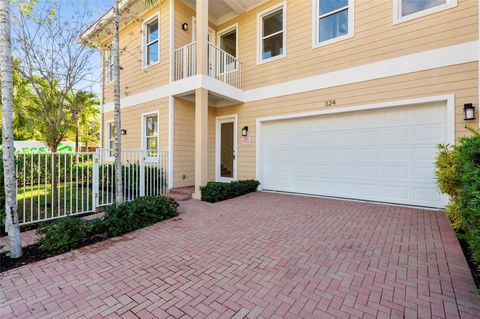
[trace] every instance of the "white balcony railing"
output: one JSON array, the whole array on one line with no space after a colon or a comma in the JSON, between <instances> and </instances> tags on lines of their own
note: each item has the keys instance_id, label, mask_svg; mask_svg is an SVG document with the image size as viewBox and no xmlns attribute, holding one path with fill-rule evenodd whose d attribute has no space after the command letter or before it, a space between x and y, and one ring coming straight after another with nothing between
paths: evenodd
<instances>
[{"instance_id":1,"label":"white balcony railing","mask_svg":"<svg viewBox=\"0 0 480 319\"><path fill-rule=\"evenodd\" d=\"M210 43L208 45L208 75L218 80L241 89L242 83L241 71L242 67L242 62L235 57L221 49ZM174 55L174 80L181 80L192 76L196 74L196 41L175 50Z\"/></svg>"}]
</instances>

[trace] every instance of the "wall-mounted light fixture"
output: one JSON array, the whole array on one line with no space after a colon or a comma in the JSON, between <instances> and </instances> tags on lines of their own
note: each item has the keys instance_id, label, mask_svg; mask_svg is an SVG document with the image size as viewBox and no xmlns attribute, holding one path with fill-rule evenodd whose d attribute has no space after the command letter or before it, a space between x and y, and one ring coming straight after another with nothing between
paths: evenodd
<instances>
[{"instance_id":1,"label":"wall-mounted light fixture","mask_svg":"<svg viewBox=\"0 0 480 319\"><path fill-rule=\"evenodd\" d=\"M246 126L242 128L242 136L247 136L248 134L248 126Z\"/></svg>"},{"instance_id":2,"label":"wall-mounted light fixture","mask_svg":"<svg viewBox=\"0 0 480 319\"><path fill-rule=\"evenodd\" d=\"M475 108L472 103L468 103L464 104L464 119L467 120L474 120L475 118Z\"/></svg>"},{"instance_id":3,"label":"wall-mounted light fixture","mask_svg":"<svg viewBox=\"0 0 480 319\"><path fill-rule=\"evenodd\" d=\"M188 23L183 23L182 26L182 30L184 31L188 31L189 28Z\"/></svg>"},{"instance_id":4,"label":"wall-mounted light fixture","mask_svg":"<svg viewBox=\"0 0 480 319\"><path fill-rule=\"evenodd\" d=\"M126 135L127 134L127 130L125 129L121 129L121 135Z\"/></svg>"}]
</instances>

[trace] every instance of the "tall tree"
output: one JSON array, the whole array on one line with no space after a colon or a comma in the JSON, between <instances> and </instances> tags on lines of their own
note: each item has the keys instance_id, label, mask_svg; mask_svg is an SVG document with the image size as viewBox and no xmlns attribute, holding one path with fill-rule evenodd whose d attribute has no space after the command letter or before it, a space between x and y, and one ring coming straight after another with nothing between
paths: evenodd
<instances>
[{"instance_id":1,"label":"tall tree","mask_svg":"<svg viewBox=\"0 0 480 319\"><path fill-rule=\"evenodd\" d=\"M56 152L58 144L62 141L70 128L76 124L79 109L72 109L72 105L68 103L68 98L74 91L87 87L87 83L94 69L90 62L94 50L89 47L78 43L78 35L88 26L89 18L88 8L82 2L45 0L41 2L34 0L26 0L18 3L14 37L14 49L21 62L17 66L19 71L28 81L36 97L39 108L35 108L28 111L37 113L42 120L42 133L49 148L52 152ZM71 6L71 16L60 14L62 4Z\"/></svg>"},{"instance_id":2,"label":"tall tree","mask_svg":"<svg viewBox=\"0 0 480 319\"><path fill-rule=\"evenodd\" d=\"M16 183L14 157L13 124L13 94L12 71L12 53L11 42L10 19L10 0L0 0L0 64L2 100L2 127L3 163L5 178L4 178L6 209L6 226L10 241L10 247L12 258L18 258L22 256L22 250L20 238L20 233L18 220L16 194Z\"/></svg>"},{"instance_id":3,"label":"tall tree","mask_svg":"<svg viewBox=\"0 0 480 319\"><path fill-rule=\"evenodd\" d=\"M90 92L82 91L77 91L67 97L69 104L69 108L80 113L73 115L76 119L75 127L73 129L74 133L75 145L75 152L79 152L79 143L82 138L83 134L90 132L86 126L94 124L95 120L99 121L98 120L99 108L99 101L96 94ZM90 141L91 139L91 135L87 140ZM69 133L69 138L71 135Z\"/></svg>"},{"instance_id":4,"label":"tall tree","mask_svg":"<svg viewBox=\"0 0 480 319\"><path fill-rule=\"evenodd\" d=\"M113 38L114 38L112 50L113 60L113 69L114 91L114 113L115 137L114 141L115 149L115 160L116 198L116 204L123 203L122 159L121 158L121 121L120 98L120 62L119 39L119 0L114 0L113 13Z\"/></svg>"}]
</instances>

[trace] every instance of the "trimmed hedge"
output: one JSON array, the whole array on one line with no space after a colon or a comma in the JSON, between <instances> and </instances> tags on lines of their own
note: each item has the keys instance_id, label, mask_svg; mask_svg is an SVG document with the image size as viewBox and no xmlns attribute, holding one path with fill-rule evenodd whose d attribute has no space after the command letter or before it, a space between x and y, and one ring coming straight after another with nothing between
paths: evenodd
<instances>
[{"instance_id":1,"label":"trimmed hedge","mask_svg":"<svg viewBox=\"0 0 480 319\"><path fill-rule=\"evenodd\" d=\"M201 200L208 202L213 203L229 199L243 195L248 193L255 192L260 184L257 180L243 180L241 181L236 181L226 184L219 183L215 183L207 184L206 186L200 187L201 195Z\"/></svg>"},{"instance_id":2,"label":"trimmed hedge","mask_svg":"<svg viewBox=\"0 0 480 319\"><path fill-rule=\"evenodd\" d=\"M41 225L37 230L37 234L41 235L40 244L41 249L48 252L59 253L80 247L90 242L95 241L95 238L105 238L118 236L131 231L149 226L163 220L178 216L177 208L178 204L174 199L165 197L159 197L148 196L138 198L132 201L123 203L117 206L113 206L109 208L103 217L91 220L86 220L76 217L66 217Z\"/></svg>"},{"instance_id":3,"label":"trimmed hedge","mask_svg":"<svg viewBox=\"0 0 480 319\"><path fill-rule=\"evenodd\" d=\"M462 137L456 146L443 145L439 146L439 153L436 163L436 171L437 183L441 191L449 196L450 202L446 207L447 213L458 236L466 241L471 259L478 273L480 270L480 131L472 130L473 135L468 137Z\"/></svg>"}]
</instances>

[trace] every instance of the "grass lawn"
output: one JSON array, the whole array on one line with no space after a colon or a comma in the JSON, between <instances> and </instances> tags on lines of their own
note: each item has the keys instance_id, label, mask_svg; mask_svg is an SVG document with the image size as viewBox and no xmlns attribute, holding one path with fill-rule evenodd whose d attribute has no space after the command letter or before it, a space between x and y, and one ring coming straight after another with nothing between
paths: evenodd
<instances>
[{"instance_id":1,"label":"grass lawn","mask_svg":"<svg viewBox=\"0 0 480 319\"><path fill-rule=\"evenodd\" d=\"M93 207L92 203L93 195L92 184L73 182L66 182L64 183L59 183L56 191L52 194L52 184L45 184L30 186L19 187L17 190L17 201L19 217L21 223L33 221L41 219L52 218L92 211ZM106 203L106 192L103 195ZM102 199L102 192L98 195Z\"/></svg>"}]
</instances>

